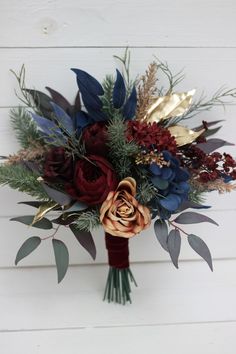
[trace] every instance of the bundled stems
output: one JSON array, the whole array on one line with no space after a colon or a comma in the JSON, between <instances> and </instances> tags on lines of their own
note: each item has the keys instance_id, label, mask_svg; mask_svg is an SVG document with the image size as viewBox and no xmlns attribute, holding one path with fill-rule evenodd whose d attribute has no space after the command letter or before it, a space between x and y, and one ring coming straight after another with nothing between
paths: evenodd
<instances>
[{"instance_id":1,"label":"bundled stems","mask_svg":"<svg viewBox=\"0 0 236 354\"><path fill-rule=\"evenodd\" d=\"M104 296L104 300L106 300L109 302L115 302L123 305L127 302L131 303L131 299L130 295L131 291L131 283L132 281L136 287L137 284L131 271L129 267L129 259L128 238L113 236L108 233L105 234L106 247L108 252L109 270Z\"/></svg>"}]
</instances>

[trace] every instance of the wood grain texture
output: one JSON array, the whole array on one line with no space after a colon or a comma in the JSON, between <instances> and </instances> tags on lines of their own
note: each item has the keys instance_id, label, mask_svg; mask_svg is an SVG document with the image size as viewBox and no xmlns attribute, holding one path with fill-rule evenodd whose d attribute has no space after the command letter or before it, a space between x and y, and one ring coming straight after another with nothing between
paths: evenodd
<instances>
[{"instance_id":1,"label":"wood grain texture","mask_svg":"<svg viewBox=\"0 0 236 354\"><path fill-rule=\"evenodd\" d=\"M115 74L115 68L119 65L112 55L124 55L124 48L48 48L28 49L22 48L8 49L0 48L0 56L1 60L0 71L0 107L7 107L19 104L19 100L15 97L14 90L16 87L16 80L10 72L10 68L18 72L23 63L26 67L26 82L29 87L44 90L45 86L51 87L57 90L66 96L69 100L73 100L77 92L77 88L75 74L69 69L73 67L82 69L87 71L101 81L103 80L106 74ZM131 76L135 78L138 75L143 74L150 62L154 60L156 55L161 61L167 61L173 73L177 73L183 69L185 76L183 82L179 85L178 90L189 90L196 87L198 96L204 91L208 97L221 87L225 86L229 88L235 87L236 77L236 48L227 48L223 49L215 48L185 48L181 49L177 48L132 48L131 53ZM167 83L163 79L163 75L159 74L160 86Z\"/></svg>"},{"instance_id":2,"label":"wood grain texture","mask_svg":"<svg viewBox=\"0 0 236 354\"><path fill-rule=\"evenodd\" d=\"M3 29L0 39L0 45L7 47L21 46L34 47L41 46L45 47L59 46L63 47L72 46L138 46L175 46L179 47L192 46L220 46L224 47L236 45L236 40L234 35L235 27L236 5L234 0L217 0L213 1L195 0L181 0L177 1L169 0L145 0L130 0L126 1L104 0L97 2L93 0L83 0L66 2L62 0L43 0L39 1L22 0L20 6L17 0L1 0L0 22Z\"/></svg>"},{"instance_id":3,"label":"wood grain texture","mask_svg":"<svg viewBox=\"0 0 236 354\"><path fill-rule=\"evenodd\" d=\"M201 324L163 325L99 328L92 328L53 330L51 331L43 330L31 332L8 332L0 333L0 341L5 354L13 354L18 352L22 349L25 354L40 354L51 353L64 354L68 352L71 354L78 354L78 350L87 354L110 354L112 349L112 354L120 354L121 352L127 354L134 354L152 353L156 350L159 352L167 354L199 354L199 348L203 349L205 354L235 354L235 347L231 344L235 334L236 326L236 322L223 322L221 323L214 322ZM113 345L118 342L120 345Z\"/></svg>"},{"instance_id":4,"label":"wood grain texture","mask_svg":"<svg viewBox=\"0 0 236 354\"><path fill-rule=\"evenodd\" d=\"M133 301L132 305L123 306L102 302L107 266L97 266L71 267L65 281L58 286L55 281L54 268L34 269L0 270L0 287L1 291L0 306L1 315L0 320L0 331L24 330L88 328L146 326L188 323L223 321L236 321L236 261L216 261L215 266L215 273L207 271L203 262L187 262L178 274L169 264L138 264L133 266L133 271L139 286L133 290L132 297Z\"/></svg>"}]
</instances>

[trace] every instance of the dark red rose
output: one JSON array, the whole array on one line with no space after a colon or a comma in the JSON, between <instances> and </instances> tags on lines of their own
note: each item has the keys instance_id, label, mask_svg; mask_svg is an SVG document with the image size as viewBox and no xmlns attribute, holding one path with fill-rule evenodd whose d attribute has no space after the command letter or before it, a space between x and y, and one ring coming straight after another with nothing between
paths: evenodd
<instances>
[{"instance_id":1,"label":"dark red rose","mask_svg":"<svg viewBox=\"0 0 236 354\"><path fill-rule=\"evenodd\" d=\"M83 132L83 136L82 137L85 144L85 147L88 154L95 154L97 155L106 156L108 149L107 144L106 146L107 138L107 129L104 123L102 122L97 122L85 128Z\"/></svg>"},{"instance_id":2,"label":"dark red rose","mask_svg":"<svg viewBox=\"0 0 236 354\"><path fill-rule=\"evenodd\" d=\"M73 178L73 160L71 155L67 154L67 153L63 147L56 147L54 148L53 148L46 154L45 161L43 168L44 175L43 176L44 179L49 182L67 182L72 180Z\"/></svg>"},{"instance_id":3,"label":"dark red rose","mask_svg":"<svg viewBox=\"0 0 236 354\"><path fill-rule=\"evenodd\" d=\"M88 160L84 159L80 160L76 162L73 182L66 185L66 192L70 195L75 199L83 202L88 205L92 205L101 204L106 198L109 192L115 190L118 184L115 173L112 167L109 162L100 156L92 155L87 155Z\"/></svg>"}]
</instances>

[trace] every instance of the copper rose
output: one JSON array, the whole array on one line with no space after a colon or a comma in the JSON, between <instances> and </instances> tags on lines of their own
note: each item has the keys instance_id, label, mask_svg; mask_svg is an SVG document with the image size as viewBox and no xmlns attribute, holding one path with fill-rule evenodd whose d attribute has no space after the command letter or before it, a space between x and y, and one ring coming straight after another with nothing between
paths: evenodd
<instances>
[{"instance_id":1,"label":"copper rose","mask_svg":"<svg viewBox=\"0 0 236 354\"><path fill-rule=\"evenodd\" d=\"M107 198L103 203L100 210L100 220L103 225L105 231L110 234L114 236L118 236L122 237L129 238L139 233L150 226L151 218L150 212L148 208L138 203L139 202L135 199L136 189L136 182L132 177L127 177L119 183L116 191L112 191L108 194Z\"/></svg>"}]
</instances>

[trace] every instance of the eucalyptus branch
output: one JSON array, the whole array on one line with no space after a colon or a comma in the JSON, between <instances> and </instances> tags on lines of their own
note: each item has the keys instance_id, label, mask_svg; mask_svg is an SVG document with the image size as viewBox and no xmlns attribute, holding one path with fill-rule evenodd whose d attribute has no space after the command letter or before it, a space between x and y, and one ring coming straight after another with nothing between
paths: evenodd
<instances>
[{"instance_id":1,"label":"eucalyptus branch","mask_svg":"<svg viewBox=\"0 0 236 354\"><path fill-rule=\"evenodd\" d=\"M171 225L176 229L177 229L187 236L191 235L187 233L183 230L183 229L173 223L172 221L168 220L169 225Z\"/></svg>"},{"instance_id":2,"label":"eucalyptus branch","mask_svg":"<svg viewBox=\"0 0 236 354\"><path fill-rule=\"evenodd\" d=\"M58 225L55 229L55 231L50 235L40 239L43 240L41 241L46 240L52 238L54 238L58 231L61 225Z\"/></svg>"}]
</instances>

